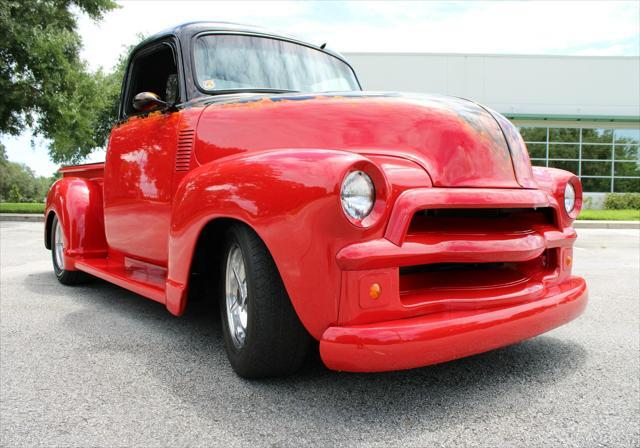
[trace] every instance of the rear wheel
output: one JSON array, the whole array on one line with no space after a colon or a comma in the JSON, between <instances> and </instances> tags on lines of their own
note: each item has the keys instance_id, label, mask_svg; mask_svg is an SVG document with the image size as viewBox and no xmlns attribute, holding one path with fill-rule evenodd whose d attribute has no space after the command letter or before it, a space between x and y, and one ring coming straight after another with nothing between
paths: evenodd
<instances>
[{"instance_id":1,"label":"rear wheel","mask_svg":"<svg viewBox=\"0 0 640 448\"><path fill-rule=\"evenodd\" d=\"M56 215L54 216L52 224L51 237L51 242L50 242L54 272L59 282L66 285L74 285L82 282L84 278L82 272L76 271L66 270L64 258L65 243L63 229Z\"/></svg>"},{"instance_id":2,"label":"rear wheel","mask_svg":"<svg viewBox=\"0 0 640 448\"><path fill-rule=\"evenodd\" d=\"M302 363L309 346L310 337L300 322L287 294L276 266L266 247L253 231L243 225L235 225L227 230L225 248L221 266L221 292L220 303L223 333L228 358L235 372L242 377L255 378L290 374L296 371Z\"/></svg>"}]
</instances>

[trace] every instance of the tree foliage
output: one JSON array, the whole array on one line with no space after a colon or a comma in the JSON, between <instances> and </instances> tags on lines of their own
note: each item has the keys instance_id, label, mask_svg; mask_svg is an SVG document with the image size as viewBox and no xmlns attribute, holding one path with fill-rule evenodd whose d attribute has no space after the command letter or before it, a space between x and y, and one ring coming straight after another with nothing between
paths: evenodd
<instances>
[{"instance_id":1,"label":"tree foliage","mask_svg":"<svg viewBox=\"0 0 640 448\"><path fill-rule=\"evenodd\" d=\"M6 151L4 146L0 143L0 201L17 202L43 202L47 193L49 188L55 179L55 176L51 177L36 176L34 172L28 167L22 164L8 161Z\"/></svg>"},{"instance_id":2,"label":"tree foliage","mask_svg":"<svg viewBox=\"0 0 640 448\"><path fill-rule=\"evenodd\" d=\"M104 146L113 119L121 82L121 63L115 73L106 74L101 71L90 73L79 55L82 42L78 34L74 11L84 12L94 20L102 19L104 13L118 6L111 0L0 0L0 28L4 32L0 44L0 90L4 98L0 104L0 134L18 135L29 125L35 134L43 136L50 140L49 152L53 162L78 162L95 148Z\"/></svg>"}]
</instances>

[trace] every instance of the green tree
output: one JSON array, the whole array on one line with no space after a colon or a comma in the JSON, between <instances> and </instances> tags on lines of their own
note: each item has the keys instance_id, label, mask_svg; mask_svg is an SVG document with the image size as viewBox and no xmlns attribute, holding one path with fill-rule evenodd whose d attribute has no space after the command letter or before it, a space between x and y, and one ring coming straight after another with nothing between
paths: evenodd
<instances>
[{"instance_id":1,"label":"green tree","mask_svg":"<svg viewBox=\"0 0 640 448\"><path fill-rule=\"evenodd\" d=\"M22 196L19 189L17 185L13 184L11 188L8 195L9 202L17 203L22 201Z\"/></svg>"},{"instance_id":2,"label":"green tree","mask_svg":"<svg viewBox=\"0 0 640 448\"><path fill-rule=\"evenodd\" d=\"M50 177L36 176L34 172L27 166L13 162L8 161L5 147L0 142L0 201L19 202L23 201L32 202L43 202L51 185L55 180L57 175Z\"/></svg>"},{"instance_id":3,"label":"green tree","mask_svg":"<svg viewBox=\"0 0 640 448\"><path fill-rule=\"evenodd\" d=\"M0 0L0 28L4 32L0 44L0 90L3 96L0 106L0 134L19 135L26 126L30 126L35 134L43 136L50 140L49 152L53 162L77 162L98 147L102 147L108 134L104 120L111 106L111 92L105 94L104 85L112 85L114 79L102 72L90 73L80 57L81 40L78 34L74 9L83 12L95 20L100 20L105 13L117 6L113 0Z\"/></svg>"},{"instance_id":4,"label":"green tree","mask_svg":"<svg viewBox=\"0 0 640 448\"><path fill-rule=\"evenodd\" d=\"M104 146L108 140L109 135L112 127L118 119L118 110L121 88L129 54L135 45L130 45L123 53L120 57L115 67L111 73L107 74L100 72L97 81L100 91L100 103L95 110L95 118L93 126L93 130L96 142L100 142L100 146ZM142 41L143 37L139 34L138 39Z\"/></svg>"}]
</instances>

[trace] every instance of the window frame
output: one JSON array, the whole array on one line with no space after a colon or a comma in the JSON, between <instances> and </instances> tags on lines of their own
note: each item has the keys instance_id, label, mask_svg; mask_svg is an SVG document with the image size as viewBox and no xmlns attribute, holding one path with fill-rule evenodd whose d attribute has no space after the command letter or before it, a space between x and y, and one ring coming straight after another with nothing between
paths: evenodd
<instances>
[{"instance_id":1,"label":"window frame","mask_svg":"<svg viewBox=\"0 0 640 448\"><path fill-rule=\"evenodd\" d=\"M160 38L134 50L131 54L128 61L122 88L118 114L121 121L124 121L131 117L144 115L150 112L139 112L127 113L128 105L133 99L133 95L137 94L132 92L132 88L133 71L135 63L139 58L145 57L155 52L159 49L168 46L171 50L176 66L176 70L178 78L178 98L174 106L178 107L185 102L185 95L186 89L184 83L184 78L178 40L175 36L171 35Z\"/></svg>"}]
</instances>

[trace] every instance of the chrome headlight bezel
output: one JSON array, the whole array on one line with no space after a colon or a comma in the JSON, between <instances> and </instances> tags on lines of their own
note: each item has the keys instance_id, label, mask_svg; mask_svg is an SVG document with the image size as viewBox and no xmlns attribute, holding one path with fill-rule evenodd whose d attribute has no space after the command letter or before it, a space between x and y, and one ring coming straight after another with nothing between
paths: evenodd
<instances>
[{"instance_id":1,"label":"chrome headlight bezel","mask_svg":"<svg viewBox=\"0 0 640 448\"><path fill-rule=\"evenodd\" d=\"M340 190L340 197L342 209L344 213L351 221L360 222L368 217L373 210L376 199L376 190L373 181L369 175L363 171L359 170L355 170L349 172L343 179Z\"/></svg>"},{"instance_id":2,"label":"chrome headlight bezel","mask_svg":"<svg viewBox=\"0 0 640 448\"><path fill-rule=\"evenodd\" d=\"M578 177L574 175L571 175L559 182L556 192L556 196L559 208L563 211L563 214L571 220L575 220L578 216L582 208L583 200L583 192L581 183Z\"/></svg>"},{"instance_id":3,"label":"chrome headlight bezel","mask_svg":"<svg viewBox=\"0 0 640 448\"><path fill-rule=\"evenodd\" d=\"M564 200L563 202L566 213L570 215L574 211L576 207L576 193L575 188L571 182L567 182L565 186L564 192L563 196Z\"/></svg>"}]
</instances>

